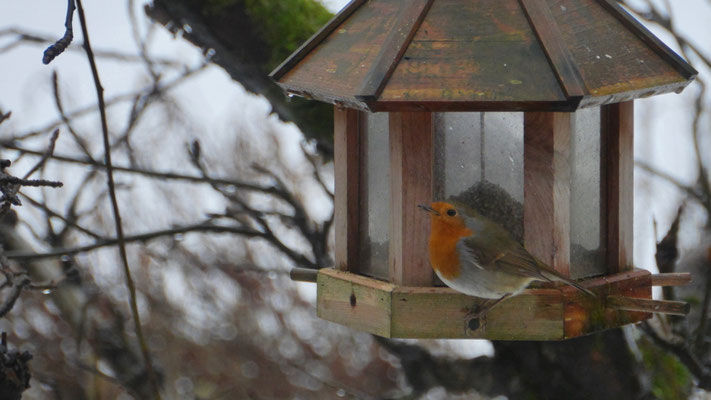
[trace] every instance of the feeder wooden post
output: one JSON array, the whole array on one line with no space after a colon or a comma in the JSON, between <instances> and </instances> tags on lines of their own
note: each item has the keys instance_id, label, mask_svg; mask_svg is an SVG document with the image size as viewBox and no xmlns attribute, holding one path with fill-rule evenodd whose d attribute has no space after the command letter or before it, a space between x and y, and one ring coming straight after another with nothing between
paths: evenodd
<instances>
[{"instance_id":1,"label":"feeder wooden post","mask_svg":"<svg viewBox=\"0 0 711 400\"><path fill-rule=\"evenodd\" d=\"M361 131L364 125L363 113L353 109L334 107L334 169L335 189L334 212L335 246L335 264L337 269L358 272L359 234L358 226L360 209L359 204L359 150Z\"/></svg>"},{"instance_id":2,"label":"feeder wooden post","mask_svg":"<svg viewBox=\"0 0 711 400\"><path fill-rule=\"evenodd\" d=\"M432 114L427 112L404 112L390 114L390 171L391 203L389 260L390 264L390 282L397 285L412 286L429 286L433 284L434 274L429 264L428 247L428 240L430 228L430 216L418 209L417 204L428 203L432 200L434 130Z\"/></svg>"},{"instance_id":3,"label":"feeder wooden post","mask_svg":"<svg viewBox=\"0 0 711 400\"><path fill-rule=\"evenodd\" d=\"M527 250L565 276L570 276L570 169L569 162L571 127L571 113L545 112L525 112L524 117L524 243Z\"/></svg>"},{"instance_id":4,"label":"feeder wooden post","mask_svg":"<svg viewBox=\"0 0 711 400\"><path fill-rule=\"evenodd\" d=\"M634 127L634 110L633 101L604 105L601 111L602 154L603 166L606 170L607 226L607 262L609 274L633 269L633 198L634 184L633 180L634 158L633 143Z\"/></svg>"}]
</instances>

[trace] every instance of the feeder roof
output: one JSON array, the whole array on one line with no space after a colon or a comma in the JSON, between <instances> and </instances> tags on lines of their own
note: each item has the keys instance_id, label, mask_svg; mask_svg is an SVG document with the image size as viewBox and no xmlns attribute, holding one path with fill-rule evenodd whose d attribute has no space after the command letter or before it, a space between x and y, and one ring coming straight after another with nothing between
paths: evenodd
<instances>
[{"instance_id":1,"label":"feeder roof","mask_svg":"<svg viewBox=\"0 0 711 400\"><path fill-rule=\"evenodd\" d=\"M429 110L434 111L572 111L579 108L682 90L698 73L612 0L354 0L271 73L271 77L288 93L369 111Z\"/></svg>"}]
</instances>

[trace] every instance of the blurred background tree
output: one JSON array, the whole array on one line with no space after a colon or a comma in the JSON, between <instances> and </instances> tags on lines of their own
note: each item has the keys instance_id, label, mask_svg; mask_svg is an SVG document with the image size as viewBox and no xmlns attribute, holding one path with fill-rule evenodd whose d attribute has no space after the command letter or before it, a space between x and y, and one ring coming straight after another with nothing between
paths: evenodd
<instances>
[{"instance_id":1,"label":"blurred background tree","mask_svg":"<svg viewBox=\"0 0 711 400\"><path fill-rule=\"evenodd\" d=\"M486 398L501 395L511 398L699 398L711 387L708 314L711 283L711 240L706 222L711 209L709 182L709 102L705 90L711 50L700 46L685 25L677 23L670 4L631 0L628 5L701 72L685 95L688 99L672 132L687 148L673 155L690 160L686 173L655 162L654 152L639 148L637 209L654 194L666 212L659 212L657 263L662 272L693 269L695 286L662 295L682 298L694 304L691 318L656 318L647 324L560 343L457 341L396 341L377 338L316 319L314 313L315 286L290 282L290 267L320 268L330 266L332 210L331 106L284 97L265 75L331 16L318 0L156 0L145 3L131 1L87 9L87 23L105 93L111 152L135 297L127 290L106 182L99 110L77 19L73 44L46 68L40 64L42 51L62 35L63 4L43 3L41 17L29 7L15 6L0 19L0 53L4 70L0 82L0 157L13 163L3 163L0 238L4 282L0 284L0 330L8 332L0 374L16 368L23 354L30 354L31 387L23 394L26 399L156 399L156 385L164 399ZM133 296L143 329L143 342L138 335L130 304ZM652 268L652 247L635 246L648 252L640 266ZM698 0L697 15L710 15L711 3ZM36 180L65 183L61 189L36 184ZM324 4L336 11L345 1L331 1ZM147 347L151 363L142 355L141 344ZM640 107L642 115L654 112L654 107ZM648 215L635 223L650 224Z\"/></svg>"}]
</instances>

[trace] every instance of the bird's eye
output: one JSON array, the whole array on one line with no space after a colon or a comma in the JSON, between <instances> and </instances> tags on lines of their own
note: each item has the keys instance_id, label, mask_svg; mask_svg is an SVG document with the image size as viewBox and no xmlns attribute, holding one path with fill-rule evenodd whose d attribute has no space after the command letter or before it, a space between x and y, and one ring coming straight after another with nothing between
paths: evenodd
<instances>
[{"instance_id":1,"label":"bird's eye","mask_svg":"<svg viewBox=\"0 0 711 400\"><path fill-rule=\"evenodd\" d=\"M452 217L457 215L457 211L454 209L450 209L446 211L447 215Z\"/></svg>"}]
</instances>

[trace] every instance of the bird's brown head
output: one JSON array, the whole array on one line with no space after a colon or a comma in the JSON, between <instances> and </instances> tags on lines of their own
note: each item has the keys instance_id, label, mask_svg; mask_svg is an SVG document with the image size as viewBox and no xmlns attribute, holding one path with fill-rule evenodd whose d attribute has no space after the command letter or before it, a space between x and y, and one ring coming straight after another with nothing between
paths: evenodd
<instances>
[{"instance_id":1,"label":"bird's brown head","mask_svg":"<svg viewBox=\"0 0 711 400\"><path fill-rule=\"evenodd\" d=\"M457 241L461 237L472 235L472 231L467 227L465 218L458 206L445 202L432 202L429 206L423 205L417 205L422 209L430 213L431 217L432 227L431 236L445 235Z\"/></svg>"}]
</instances>

